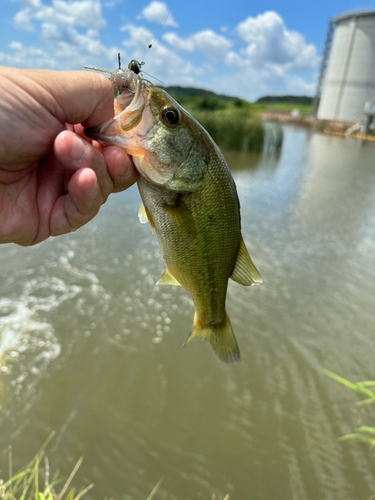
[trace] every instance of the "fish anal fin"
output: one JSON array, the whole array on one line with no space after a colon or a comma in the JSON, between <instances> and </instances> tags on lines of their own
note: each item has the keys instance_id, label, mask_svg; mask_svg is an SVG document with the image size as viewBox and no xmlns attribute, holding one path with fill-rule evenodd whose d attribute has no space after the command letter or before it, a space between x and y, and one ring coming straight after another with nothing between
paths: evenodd
<instances>
[{"instance_id":1,"label":"fish anal fin","mask_svg":"<svg viewBox=\"0 0 375 500\"><path fill-rule=\"evenodd\" d=\"M167 268L160 280L155 284L160 285L169 285L182 286L178 281L172 274L169 270L168 268Z\"/></svg>"},{"instance_id":2,"label":"fish anal fin","mask_svg":"<svg viewBox=\"0 0 375 500\"><path fill-rule=\"evenodd\" d=\"M188 342L195 338L198 338L209 341L213 349L220 360L226 363L235 363L241 361L240 352L231 324L228 316L226 314L224 322L219 325L202 326L197 319L195 319L193 329L187 341Z\"/></svg>"},{"instance_id":3,"label":"fish anal fin","mask_svg":"<svg viewBox=\"0 0 375 500\"><path fill-rule=\"evenodd\" d=\"M194 219L185 203L179 199L176 204L172 205L164 205L169 215L180 231L191 236L195 236L197 231L196 226Z\"/></svg>"},{"instance_id":4,"label":"fish anal fin","mask_svg":"<svg viewBox=\"0 0 375 500\"><path fill-rule=\"evenodd\" d=\"M151 227L153 233L155 229L155 225L154 222L150 213L144 205L142 202L138 214L139 219L142 224L146 224L148 221Z\"/></svg>"},{"instance_id":5,"label":"fish anal fin","mask_svg":"<svg viewBox=\"0 0 375 500\"><path fill-rule=\"evenodd\" d=\"M230 278L240 284L247 286L257 285L263 282L262 278L259 272L252 261L248 251L242 237L241 238L241 242L235 266Z\"/></svg>"}]
</instances>

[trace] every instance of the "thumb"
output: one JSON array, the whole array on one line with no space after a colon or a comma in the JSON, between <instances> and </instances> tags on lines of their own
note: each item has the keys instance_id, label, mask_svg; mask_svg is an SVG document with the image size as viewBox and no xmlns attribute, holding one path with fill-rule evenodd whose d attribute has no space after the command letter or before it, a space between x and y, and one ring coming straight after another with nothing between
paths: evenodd
<instances>
[{"instance_id":1,"label":"thumb","mask_svg":"<svg viewBox=\"0 0 375 500\"><path fill-rule=\"evenodd\" d=\"M81 123L86 127L90 127L99 125L111 119L114 114L113 108L114 94L112 86L108 78L103 75L91 72L83 71L64 71L34 70L19 70L29 81L28 92L32 94L35 86L36 92L35 98L39 101L43 100L42 105L62 123L76 124ZM41 96L40 87L43 87L47 92Z\"/></svg>"}]
</instances>

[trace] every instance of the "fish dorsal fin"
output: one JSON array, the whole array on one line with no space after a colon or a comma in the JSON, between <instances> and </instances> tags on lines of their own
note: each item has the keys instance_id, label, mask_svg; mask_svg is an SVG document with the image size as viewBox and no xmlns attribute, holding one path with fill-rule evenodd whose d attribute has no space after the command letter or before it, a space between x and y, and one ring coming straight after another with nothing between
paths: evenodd
<instances>
[{"instance_id":1,"label":"fish dorsal fin","mask_svg":"<svg viewBox=\"0 0 375 500\"><path fill-rule=\"evenodd\" d=\"M153 233L155 229L155 225L153 220L149 212L145 207L143 203L142 203L139 210L138 214L139 220L142 224L146 224L148 221L151 227Z\"/></svg>"},{"instance_id":2,"label":"fish dorsal fin","mask_svg":"<svg viewBox=\"0 0 375 500\"><path fill-rule=\"evenodd\" d=\"M252 261L248 251L242 237L240 247L234 269L231 275L231 279L242 285L247 286L257 285L262 283L263 281L259 272Z\"/></svg>"},{"instance_id":3,"label":"fish dorsal fin","mask_svg":"<svg viewBox=\"0 0 375 500\"><path fill-rule=\"evenodd\" d=\"M181 285L177 280L171 273L168 268L167 268L160 280L155 284L160 285L170 285L181 286Z\"/></svg>"}]
</instances>

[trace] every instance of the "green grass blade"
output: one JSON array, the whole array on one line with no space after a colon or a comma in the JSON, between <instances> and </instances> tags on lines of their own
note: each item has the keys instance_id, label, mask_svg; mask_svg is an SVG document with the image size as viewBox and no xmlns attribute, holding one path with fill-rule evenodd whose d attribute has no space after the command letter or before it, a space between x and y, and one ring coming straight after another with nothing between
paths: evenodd
<instances>
[{"instance_id":1,"label":"green grass blade","mask_svg":"<svg viewBox=\"0 0 375 500\"><path fill-rule=\"evenodd\" d=\"M74 500L75 494L75 490L73 487L68 494L66 498L66 500Z\"/></svg>"},{"instance_id":2,"label":"green grass blade","mask_svg":"<svg viewBox=\"0 0 375 500\"><path fill-rule=\"evenodd\" d=\"M357 385L338 375L334 373L324 369L323 372L324 373L334 380L356 391L357 391Z\"/></svg>"},{"instance_id":3,"label":"green grass blade","mask_svg":"<svg viewBox=\"0 0 375 500\"><path fill-rule=\"evenodd\" d=\"M32 461L33 463L34 461L34 466L30 473L29 478L25 477L25 482L24 486L20 500L25 500L26 496L30 489L31 485L34 481L36 486L38 483L39 471L39 467L40 461L44 452L44 450L40 451ZM35 500L37 500L37 497L35 497Z\"/></svg>"},{"instance_id":4,"label":"green grass blade","mask_svg":"<svg viewBox=\"0 0 375 500\"><path fill-rule=\"evenodd\" d=\"M39 500L39 467L40 461L36 463L35 478L35 484L34 482L35 488L35 500Z\"/></svg>"},{"instance_id":5,"label":"green grass blade","mask_svg":"<svg viewBox=\"0 0 375 500\"><path fill-rule=\"evenodd\" d=\"M152 500L154 496L158 490L163 480L163 478L162 477L154 487L147 499L148 500Z\"/></svg>"},{"instance_id":6,"label":"green grass blade","mask_svg":"<svg viewBox=\"0 0 375 500\"><path fill-rule=\"evenodd\" d=\"M371 391L372 390L366 388L366 385L362 383L364 382L353 383L342 377L334 373L327 370L323 370L324 373L334 380L359 393L368 397L368 399L373 399L375 402L375 393Z\"/></svg>"},{"instance_id":7,"label":"green grass blade","mask_svg":"<svg viewBox=\"0 0 375 500\"><path fill-rule=\"evenodd\" d=\"M374 445L375 441L375 438L373 438L363 435L359 433L351 433L353 434L348 434L343 436L339 438L340 441L353 440L357 440L368 443L372 445Z\"/></svg>"},{"instance_id":8,"label":"green grass blade","mask_svg":"<svg viewBox=\"0 0 375 500\"><path fill-rule=\"evenodd\" d=\"M82 462L83 458L78 461L61 491L57 494L54 488L55 483L60 482L58 478L58 471L53 475L52 482L49 481L49 467L48 460L45 458L44 479L44 491L40 491L42 477L40 476L41 472L40 465L45 453L45 449L55 433L52 433L31 461L21 470L11 477L5 482L0 481L0 500L79 500L95 485L91 484L82 490L77 494L74 488L69 489L70 484Z\"/></svg>"},{"instance_id":9,"label":"green grass blade","mask_svg":"<svg viewBox=\"0 0 375 500\"><path fill-rule=\"evenodd\" d=\"M370 434L375 436L375 427L364 426L360 426L360 427L356 429L356 432L361 432L365 433L366 432Z\"/></svg>"}]
</instances>

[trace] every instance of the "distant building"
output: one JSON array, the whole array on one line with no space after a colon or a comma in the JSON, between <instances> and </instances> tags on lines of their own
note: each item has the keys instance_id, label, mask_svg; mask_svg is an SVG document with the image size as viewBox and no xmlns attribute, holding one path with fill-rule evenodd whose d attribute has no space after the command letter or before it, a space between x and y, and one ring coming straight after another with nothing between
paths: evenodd
<instances>
[{"instance_id":1,"label":"distant building","mask_svg":"<svg viewBox=\"0 0 375 500\"><path fill-rule=\"evenodd\" d=\"M315 104L318 118L322 119L346 121L359 121L364 118L364 110L367 102L373 104L375 96L375 11L369 12L359 12L342 15L330 21L317 89Z\"/></svg>"}]
</instances>

